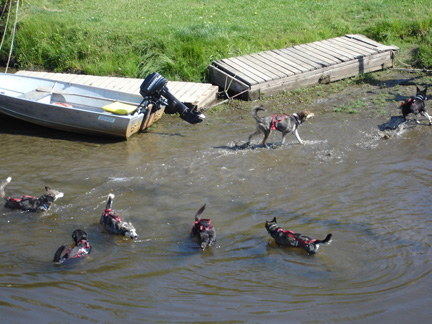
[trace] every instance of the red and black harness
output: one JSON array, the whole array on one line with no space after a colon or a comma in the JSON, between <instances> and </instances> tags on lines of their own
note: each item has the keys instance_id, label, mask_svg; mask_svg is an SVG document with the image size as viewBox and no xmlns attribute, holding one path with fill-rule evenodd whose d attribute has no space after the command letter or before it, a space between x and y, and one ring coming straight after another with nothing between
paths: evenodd
<instances>
[{"instance_id":1,"label":"red and black harness","mask_svg":"<svg viewBox=\"0 0 432 324\"><path fill-rule=\"evenodd\" d=\"M90 245L87 240L82 239L84 240L80 240L75 247L72 246L68 248L63 258L66 260L80 258L90 253ZM69 255L71 251L72 250L78 246L79 244L80 246L78 252L76 253L72 256Z\"/></svg>"},{"instance_id":2,"label":"red and black harness","mask_svg":"<svg viewBox=\"0 0 432 324\"><path fill-rule=\"evenodd\" d=\"M420 113L420 112L422 109L422 107L417 104L416 101L416 100L422 102L420 103L424 103L425 100L427 100L427 97L423 97L422 95L417 95L413 97L411 97L407 100L401 103L402 107L407 107L411 106L411 108L414 112L415 114Z\"/></svg>"},{"instance_id":3,"label":"red and black harness","mask_svg":"<svg viewBox=\"0 0 432 324\"><path fill-rule=\"evenodd\" d=\"M198 233L204 231L209 231L213 229L213 226L210 219L201 219L197 221L193 224L192 232L194 233Z\"/></svg>"},{"instance_id":4,"label":"red and black harness","mask_svg":"<svg viewBox=\"0 0 432 324\"><path fill-rule=\"evenodd\" d=\"M9 197L8 200L10 202L14 205L16 206L16 208L20 209L22 208L20 204L23 200L38 200L40 204L40 206L44 208L46 210L48 210L48 207L42 199L40 198L35 197L27 195L22 196L24 197L19 198L15 198Z\"/></svg>"},{"instance_id":5,"label":"red and black harness","mask_svg":"<svg viewBox=\"0 0 432 324\"><path fill-rule=\"evenodd\" d=\"M285 230L281 228L279 228L270 235L275 239L277 234L280 233L284 233L295 241L295 247L304 247L313 243L318 240L314 239L308 240L305 240L301 239L300 236L302 234L295 233L289 230Z\"/></svg>"},{"instance_id":6,"label":"red and black harness","mask_svg":"<svg viewBox=\"0 0 432 324\"><path fill-rule=\"evenodd\" d=\"M122 222L120 216L112 210L107 208L104 212L103 217L110 217L114 219L116 221L121 223Z\"/></svg>"},{"instance_id":7,"label":"red and black harness","mask_svg":"<svg viewBox=\"0 0 432 324\"><path fill-rule=\"evenodd\" d=\"M273 116L272 115L271 126L271 130L276 130L278 126L278 124L284 120L285 118L290 117L293 119L296 124L297 127L299 123L296 116L294 115L290 115L284 114L280 115L278 114Z\"/></svg>"}]
</instances>

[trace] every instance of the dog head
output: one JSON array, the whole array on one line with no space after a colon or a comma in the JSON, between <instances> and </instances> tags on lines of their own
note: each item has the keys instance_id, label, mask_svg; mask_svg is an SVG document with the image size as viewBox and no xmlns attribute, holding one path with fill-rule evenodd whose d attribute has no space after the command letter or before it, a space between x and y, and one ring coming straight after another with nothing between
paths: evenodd
<instances>
[{"instance_id":1,"label":"dog head","mask_svg":"<svg viewBox=\"0 0 432 324\"><path fill-rule=\"evenodd\" d=\"M210 220L202 220L201 219L200 224L201 229L199 231L199 237L200 247L202 251L204 251L206 247L210 246L214 244L214 238L213 240L214 231L213 227L210 222Z\"/></svg>"},{"instance_id":2,"label":"dog head","mask_svg":"<svg viewBox=\"0 0 432 324\"><path fill-rule=\"evenodd\" d=\"M60 198L64 197L64 193L57 190L51 189L50 188L46 186L45 188L46 192L43 196L48 203L51 203Z\"/></svg>"},{"instance_id":3,"label":"dog head","mask_svg":"<svg viewBox=\"0 0 432 324\"><path fill-rule=\"evenodd\" d=\"M309 119L310 119L314 117L314 113L309 111L300 111L302 112L295 113L294 116L296 116L300 124L304 122Z\"/></svg>"},{"instance_id":4,"label":"dog head","mask_svg":"<svg viewBox=\"0 0 432 324\"><path fill-rule=\"evenodd\" d=\"M137 234L135 227L133 226L131 222L122 222L121 225L121 232L123 232L125 236L129 236L132 240L136 239L138 235Z\"/></svg>"},{"instance_id":5,"label":"dog head","mask_svg":"<svg viewBox=\"0 0 432 324\"><path fill-rule=\"evenodd\" d=\"M73 230L72 237L76 245L82 240L87 241L87 237L88 237L87 233L83 230L79 229Z\"/></svg>"},{"instance_id":6,"label":"dog head","mask_svg":"<svg viewBox=\"0 0 432 324\"><path fill-rule=\"evenodd\" d=\"M279 227L277 223L276 217L275 217L270 221L266 221L265 226L265 227L270 234L274 233Z\"/></svg>"},{"instance_id":7,"label":"dog head","mask_svg":"<svg viewBox=\"0 0 432 324\"><path fill-rule=\"evenodd\" d=\"M416 95L411 97L407 100L401 104L402 112L404 116L409 115L407 114L412 113L415 115L419 113L425 112L425 100L427 100L426 91L427 93L427 85L422 91L417 85L416 87Z\"/></svg>"},{"instance_id":8,"label":"dog head","mask_svg":"<svg viewBox=\"0 0 432 324\"><path fill-rule=\"evenodd\" d=\"M319 244L315 243L311 243L307 244L301 247L309 254L313 254L317 253L317 252L319 248Z\"/></svg>"},{"instance_id":9,"label":"dog head","mask_svg":"<svg viewBox=\"0 0 432 324\"><path fill-rule=\"evenodd\" d=\"M423 101L427 100L427 94L426 96L427 90L427 85L422 91L417 85L416 87L416 97L420 97L420 95L423 99L421 100Z\"/></svg>"}]
</instances>

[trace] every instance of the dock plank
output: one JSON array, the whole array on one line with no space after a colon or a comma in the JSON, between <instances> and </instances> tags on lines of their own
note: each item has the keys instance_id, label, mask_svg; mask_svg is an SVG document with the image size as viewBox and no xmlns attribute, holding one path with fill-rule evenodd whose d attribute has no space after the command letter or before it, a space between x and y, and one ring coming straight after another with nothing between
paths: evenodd
<instances>
[{"instance_id":1,"label":"dock plank","mask_svg":"<svg viewBox=\"0 0 432 324\"><path fill-rule=\"evenodd\" d=\"M266 67L263 67L261 63L255 59L245 56L243 56L243 57L236 58L241 62L260 73L260 76L262 76L267 80L271 80L279 77Z\"/></svg>"},{"instance_id":2,"label":"dock plank","mask_svg":"<svg viewBox=\"0 0 432 324\"><path fill-rule=\"evenodd\" d=\"M295 45L289 48L277 49L242 56L231 59L225 59L213 62L208 68L210 72L210 82L226 89L228 83L233 85L228 91L241 93L248 92L242 98L249 100L255 100L267 95L271 95L288 90L319 83L326 83L368 72L382 70L393 66L394 52L398 51L398 47L384 45L359 34L349 34L339 37L303 44Z\"/></svg>"},{"instance_id":3,"label":"dock plank","mask_svg":"<svg viewBox=\"0 0 432 324\"><path fill-rule=\"evenodd\" d=\"M346 48L351 50L359 55L369 55L377 53L377 51L361 45L356 42L350 42L347 38L341 37L337 37L339 38L329 39L328 41L335 44L344 49Z\"/></svg>"},{"instance_id":4,"label":"dock plank","mask_svg":"<svg viewBox=\"0 0 432 324\"><path fill-rule=\"evenodd\" d=\"M262 52L255 54L250 55L250 56L255 58L261 62L261 64L265 66L267 64L269 65L268 69L272 69L277 72L278 77L284 77L288 75L291 75L296 73L296 69L291 66L286 64L284 61L279 59L275 57L275 54L269 51L270 52Z\"/></svg>"},{"instance_id":5,"label":"dock plank","mask_svg":"<svg viewBox=\"0 0 432 324\"><path fill-rule=\"evenodd\" d=\"M239 59L244 61L247 65L248 63L252 66L259 70L263 73L267 75L272 79L275 79L280 78L286 76L286 72L285 74L280 68L274 66L271 61L264 59L259 55L261 54L257 54L255 55L246 55L240 58Z\"/></svg>"},{"instance_id":6,"label":"dock plank","mask_svg":"<svg viewBox=\"0 0 432 324\"><path fill-rule=\"evenodd\" d=\"M286 70L293 73L294 74L301 73L309 69L302 64L299 64L298 60L291 58L284 57L281 53L279 53L276 51L267 51L269 52L265 52L265 54L270 56L275 60L273 61L278 61Z\"/></svg>"},{"instance_id":7,"label":"dock plank","mask_svg":"<svg viewBox=\"0 0 432 324\"><path fill-rule=\"evenodd\" d=\"M251 66L246 63L242 62L239 58L235 57L230 59L229 60L229 64L231 64L237 68L235 69L246 71L249 76L254 80L258 81L259 82L264 81L268 81L272 79L271 77L257 70L256 69L255 67Z\"/></svg>"},{"instance_id":8,"label":"dock plank","mask_svg":"<svg viewBox=\"0 0 432 324\"><path fill-rule=\"evenodd\" d=\"M325 40L320 42L320 45L327 48L332 49L337 53L344 55L350 59L355 59L361 56L364 56L369 54L362 53L358 53L360 52L351 49L351 48L344 46L340 43L336 41L330 40Z\"/></svg>"},{"instance_id":9,"label":"dock plank","mask_svg":"<svg viewBox=\"0 0 432 324\"><path fill-rule=\"evenodd\" d=\"M17 72L16 74L49 79L78 84L80 84L109 89L135 94L139 94L140 87L144 79L103 76L84 75L33 71L22 70ZM203 103L204 101L206 105L211 105L218 101L217 100L218 86L207 83L195 83L175 81L168 81L167 86L168 89L175 97L186 105L191 107L195 107L198 109L204 108Z\"/></svg>"},{"instance_id":10,"label":"dock plank","mask_svg":"<svg viewBox=\"0 0 432 324\"><path fill-rule=\"evenodd\" d=\"M313 44L303 44L299 45L295 45L293 48L297 49L310 56L314 57L323 61L327 63L327 65L331 65L339 63L343 61L339 59L334 57L331 57L322 53L313 46Z\"/></svg>"},{"instance_id":11,"label":"dock plank","mask_svg":"<svg viewBox=\"0 0 432 324\"><path fill-rule=\"evenodd\" d=\"M231 72L241 81L248 84L254 84L259 83L267 81L266 80L252 73L252 74L247 71L249 70L242 70L242 68L235 64L230 61L221 61L218 63L218 67L227 72Z\"/></svg>"},{"instance_id":12,"label":"dock plank","mask_svg":"<svg viewBox=\"0 0 432 324\"><path fill-rule=\"evenodd\" d=\"M354 58L346 55L347 54L342 54L341 52L334 48L329 48L324 44L320 42L319 44L312 44L308 45L310 46L318 51L321 55L326 57L330 59L336 59L337 61L336 63L344 62L345 61Z\"/></svg>"},{"instance_id":13,"label":"dock plank","mask_svg":"<svg viewBox=\"0 0 432 324\"><path fill-rule=\"evenodd\" d=\"M288 63L291 62L295 65L292 65L299 70L299 71L304 72L322 67L322 65L312 61L307 58L306 58L301 55L297 54L297 51L291 48L286 49L271 50L273 52L280 56L282 60L286 60Z\"/></svg>"}]
</instances>

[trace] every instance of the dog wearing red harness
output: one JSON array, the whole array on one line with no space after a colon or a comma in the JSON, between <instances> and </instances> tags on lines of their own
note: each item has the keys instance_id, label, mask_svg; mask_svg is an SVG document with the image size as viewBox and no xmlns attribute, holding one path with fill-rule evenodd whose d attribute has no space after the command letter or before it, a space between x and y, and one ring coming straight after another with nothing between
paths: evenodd
<instances>
[{"instance_id":1,"label":"dog wearing red harness","mask_svg":"<svg viewBox=\"0 0 432 324\"><path fill-rule=\"evenodd\" d=\"M66 245L62 245L62 246L58 248L54 255L53 262L57 264L62 264L66 262L74 261L78 261L82 259L88 255L91 251L91 247L87 239L88 236L86 232L80 229L78 229L73 231L72 236L74 244L70 245L64 254L62 255L63 251L66 249Z\"/></svg>"},{"instance_id":2,"label":"dog wearing red harness","mask_svg":"<svg viewBox=\"0 0 432 324\"><path fill-rule=\"evenodd\" d=\"M320 244L327 244L331 242L332 234L328 234L324 240L318 240L306 235L304 235L280 228L277 223L275 216L272 221L266 221L265 226L268 232L278 245L282 246L302 248L309 254L314 254L318 251Z\"/></svg>"},{"instance_id":3,"label":"dog wearing red harness","mask_svg":"<svg viewBox=\"0 0 432 324\"><path fill-rule=\"evenodd\" d=\"M427 99L426 94L427 90L427 86L422 90L416 85L416 95L409 98L409 99L402 103L401 108L403 117L406 122L406 115L413 114L414 121L418 124L421 123L417 120L416 115L419 114L427 118L430 126L432 123L431 118L426 111L425 106L425 102Z\"/></svg>"},{"instance_id":4,"label":"dog wearing red harness","mask_svg":"<svg viewBox=\"0 0 432 324\"><path fill-rule=\"evenodd\" d=\"M8 177L7 179L3 181L0 185L0 194L6 201L5 208L18 209L25 211L36 212L44 212L50 209L54 201L64 196L62 192L45 187L46 193L39 197L39 198L26 195L19 197L13 198L9 196L5 193L5 187L11 182L12 178Z\"/></svg>"},{"instance_id":5,"label":"dog wearing red harness","mask_svg":"<svg viewBox=\"0 0 432 324\"><path fill-rule=\"evenodd\" d=\"M117 213L112 210L113 200L115 195L111 193L108 196L106 207L100 218L100 224L103 224L106 230L111 233L114 234L129 236L132 240L136 239L138 235L137 235L135 227L133 226L131 222L126 222L122 221L120 217Z\"/></svg>"},{"instance_id":6,"label":"dog wearing red harness","mask_svg":"<svg viewBox=\"0 0 432 324\"><path fill-rule=\"evenodd\" d=\"M291 115L286 114L262 117L258 117L258 111L266 111L266 109L263 105L252 107L251 113L253 117L256 121L256 132L250 135L248 141L245 145L249 145L252 138L258 135L264 134L264 138L262 144L267 148L269 147L266 143L270 135L272 130L276 130L282 133L282 137L280 145L284 145L285 137L286 135L291 132L293 133L300 144L304 144L298 133L298 127L307 120L314 117L314 113L307 111L298 112Z\"/></svg>"},{"instance_id":7,"label":"dog wearing red harness","mask_svg":"<svg viewBox=\"0 0 432 324\"><path fill-rule=\"evenodd\" d=\"M199 244L202 251L203 251L208 247L214 245L216 238L216 232L212 224L210 219L201 219L201 214L205 211L206 204L204 204L198 211L195 216L195 221L192 228L191 236L198 238Z\"/></svg>"}]
</instances>

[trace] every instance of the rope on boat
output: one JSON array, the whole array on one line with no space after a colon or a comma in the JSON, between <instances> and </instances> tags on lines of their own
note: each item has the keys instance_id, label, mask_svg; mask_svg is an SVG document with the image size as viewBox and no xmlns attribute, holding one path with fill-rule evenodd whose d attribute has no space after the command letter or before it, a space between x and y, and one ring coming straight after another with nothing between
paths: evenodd
<instances>
[{"instance_id":1,"label":"rope on boat","mask_svg":"<svg viewBox=\"0 0 432 324\"><path fill-rule=\"evenodd\" d=\"M200 109L200 111L204 111L215 107L225 103L231 101L236 97L240 95L249 91L249 89L247 89L230 97L228 93L229 88L230 88L233 81L236 76L237 75L234 75L228 85L227 84L228 81L226 76L225 81L225 87L223 91L224 94L226 95L227 99L213 105L209 107L204 107Z\"/></svg>"},{"instance_id":2,"label":"rope on boat","mask_svg":"<svg viewBox=\"0 0 432 324\"><path fill-rule=\"evenodd\" d=\"M6 67L5 72L6 74L9 66L9 65L12 54L13 49L13 45L15 36L17 23L18 19L19 4L19 0L17 0L16 11L16 13L14 25L12 37L10 49L8 61Z\"/></svg>"},{"instance_id":3,"label":"rope on boat","mask_svg":"<svg viewBox=\"0 0 432 324\"><path fill-rule=\"evenodd\" d=\"M0 46L0 51L1 49L2 48L6 33L7 33L7 31L9 20L11 8L12 0L10 0L9 3L9 8L6 22L5 27L5 28L2 39ZM4 12L4 11L7 5L7 1L3 9L2 17Z\"/></svg>"}]
</instances>

